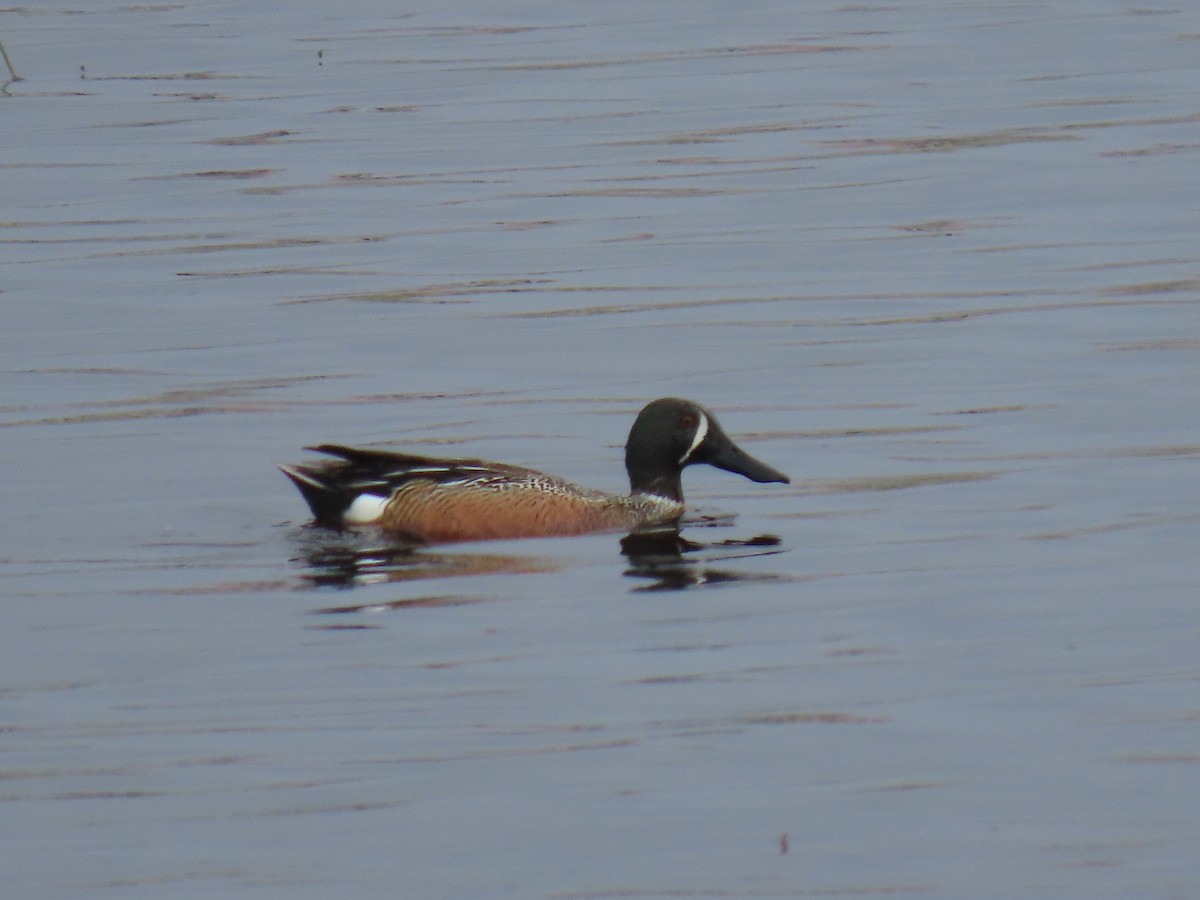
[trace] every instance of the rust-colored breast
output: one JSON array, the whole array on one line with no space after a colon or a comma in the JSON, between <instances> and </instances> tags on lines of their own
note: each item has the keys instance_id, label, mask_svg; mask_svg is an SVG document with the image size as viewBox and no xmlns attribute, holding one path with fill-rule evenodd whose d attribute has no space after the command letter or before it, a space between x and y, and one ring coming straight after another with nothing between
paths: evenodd
<instances>
[{"instance_id":1,"label":"rust-colored breast","mask_svg":"<svg viewBox=\"0 0 1200 900\"><path fill-rule=\"evenodd\" d=\"M544 476L521 479L503 478L447 483L417 478L408 482L393 495L378 523L381 528L429 543L584 534L592 532L627 530L650 521L669 519L680 514L683 506L654 498L624 498L581 489L566 482Z\"/></svg>"}]
</instances>

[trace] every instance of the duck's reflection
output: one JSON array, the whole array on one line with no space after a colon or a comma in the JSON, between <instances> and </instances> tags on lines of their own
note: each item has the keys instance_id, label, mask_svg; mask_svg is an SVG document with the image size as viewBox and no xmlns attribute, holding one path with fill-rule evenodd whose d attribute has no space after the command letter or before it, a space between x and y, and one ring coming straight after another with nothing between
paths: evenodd
<instances>
[{"instance_id":1,"label":"duck's reflection","mask_svg":"<svg viewBox=\"0 0 1200 900\"><path fill-rule=\"evenodd\" d=\"M487 574L522 574L561 571L571 565L571 558L528 555L464 552L459 544L453 550L381 540L378 535L315 528L303 537L301 553L294 561L304 567L300 579L311 587L347 589L366 585ZM760 535L752 538L702 542L684 538L677 527L631 533L620 539L620 552L630 563L624 574L643 583L632 589L639 592L677 590L705 585L743 581L777 580L782 576L738 571L727 564L737 560L780 553L780 539L773 535Z\"/></svg>"},{"instance_id":2,"label":"duck's reflection","mask_svg":"<svg viewBox=\"0 0 1200 900\"><path fill-rule=\"evenodd\" d=\"M732 539L711 543L702 543L686 539L675 529L631 533L621 540L621 551L630 561L625 576L649 582L632 589L637 592L671 591L721 583L779 580L782 576L767 574L755 574L714 567L712 563L780 553L780 538L774 535L761 535L747 539Z\"/></svg>"},{"instance_id":3,"label":"duck's reflection","mask_svg":"<svg viewBox=\"0 0 1200 900\"><path fill-rule=\"evenodd\" d=\"M563 567L561 563L545 557L479 553L439 552L433 548L401 543L394 544L370 542L351 532L331 532L324 530L324 534L311 539L296 562L304 565L303 580L314 587L350 588L372 584L498 573L514 574L556 571Z\"/></svg>"}]
</instances>

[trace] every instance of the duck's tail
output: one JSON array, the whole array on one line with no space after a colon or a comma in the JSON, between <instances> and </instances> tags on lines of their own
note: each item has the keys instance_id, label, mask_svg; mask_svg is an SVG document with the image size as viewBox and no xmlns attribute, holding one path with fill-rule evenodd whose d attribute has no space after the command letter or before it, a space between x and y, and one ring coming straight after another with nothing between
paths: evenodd
<instances>
[{"instance_id":1,"label":"duck's tail","mask_svg":"<svg viewBox=\"0 0 1200 900\"><path fill-rule=\"evenodd\" d=\"M290 465L278 464L278 468L295 484L311 510L315 520L322 524L339 526L343 524L344 514L354 499L353 495L341 489L335 478L331 478L329 472L320 468L298 465Z\"/></svg>"}]
</instances>

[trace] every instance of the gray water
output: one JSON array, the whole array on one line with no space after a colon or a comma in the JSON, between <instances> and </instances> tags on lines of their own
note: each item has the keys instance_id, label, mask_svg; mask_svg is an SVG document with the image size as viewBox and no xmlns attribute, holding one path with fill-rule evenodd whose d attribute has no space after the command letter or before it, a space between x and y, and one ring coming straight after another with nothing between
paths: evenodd
<instances>
[{"instance_id":1,"label":"gray water","mask_svg":"<svg viewBox=\"0 0 1200 900\"><path fill-rule=\"evenodd\" d=\"M1084 2L752 3L280 3L73 4L54 1L0 10L0 36L19 75L0 95L0 503L0 877L10 897L701 897L1190 898L1200 893L1200 709L1197 614L1200 327L1200 8ZM624 489L620 447L637 408L666 394L704 402L750 452L792 475L792 485L757 485L715 470L688 469L687 553L632 555L614 535L403 550L371 536L322 534L274 463L303 459L303 445L335 441L520 462L614 492Z\"/></svg>"}]
</instances>

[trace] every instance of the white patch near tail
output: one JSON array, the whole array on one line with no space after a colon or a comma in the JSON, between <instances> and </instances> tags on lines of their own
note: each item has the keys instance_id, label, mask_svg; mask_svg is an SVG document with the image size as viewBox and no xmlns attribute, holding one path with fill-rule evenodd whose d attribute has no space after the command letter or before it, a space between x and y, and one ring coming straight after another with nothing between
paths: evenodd
<instances>
[{"instance_id":1,"label":"white patch near tail","mask_svg":"<svg viewBox=\"0 0 1200 900\"><path fill-rule=\"evenodd\" d=\"M690 446L680 459L678 464L682 467L687 464L692 455L703 442L707 436L709 429L709 421L707 416L702 412L700 412L695 434Z\"/></svg>"},{"instance_id":2,"label":"white patch near tail","mask_svg":"<svg viewBox=\"0 0 1200 900\"><path fill-rule=\"evenodd\" d=\"M342 515L344 523L366 525L376 523L381 517L388 502L389 498L367 493L362 493L355 498Z\"/></svg>"}]
</instances>

